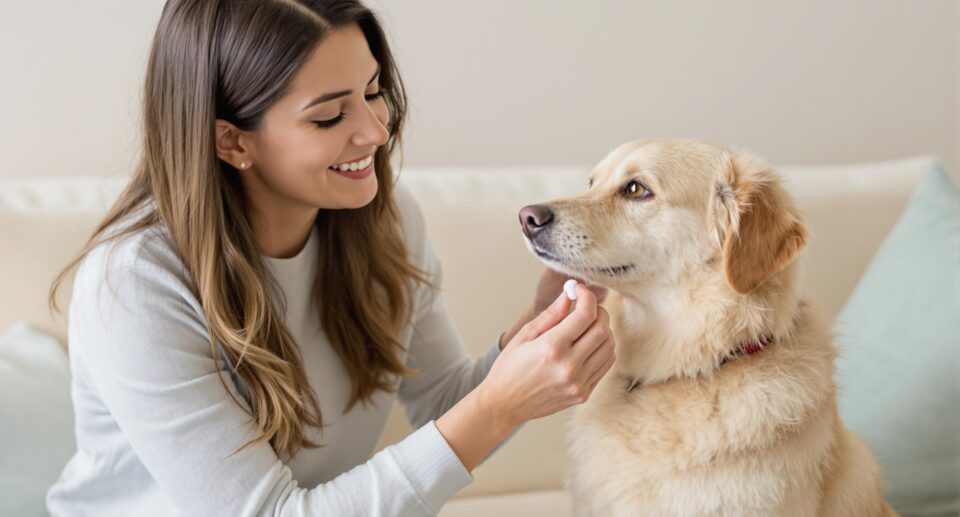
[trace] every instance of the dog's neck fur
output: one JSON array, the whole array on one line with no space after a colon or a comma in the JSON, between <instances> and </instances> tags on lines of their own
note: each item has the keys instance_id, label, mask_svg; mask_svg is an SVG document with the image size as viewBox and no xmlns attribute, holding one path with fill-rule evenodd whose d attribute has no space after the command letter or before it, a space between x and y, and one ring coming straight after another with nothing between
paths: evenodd
<instances>
[{"instance_id":1,"label":"dog's neck fur","mask_svg":"<svg viewBox=\"0 0 960 517\"><path fill-rule=\"evenodd\" d=\"M745 295L738 294L726 284L722 275L708 267L699 273L695 279L682 285L652 285L640 286L627 292L615 292L608 304L617 341L617 367L621 376L647 384L661 383L676 378L689 378L713 373L743 342L753 342L772 336L775 343L791 335L800 303L800 261L794 261L753 292Z\"/></svg>"}]
</instances>

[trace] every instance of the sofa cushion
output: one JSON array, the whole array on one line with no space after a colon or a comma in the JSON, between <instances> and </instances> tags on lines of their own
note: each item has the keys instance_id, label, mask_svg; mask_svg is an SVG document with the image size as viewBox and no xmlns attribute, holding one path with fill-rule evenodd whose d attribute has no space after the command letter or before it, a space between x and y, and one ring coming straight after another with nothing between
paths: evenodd
<instances>
[{"instance_id":1,"label":"sofa cushion","mask_svg":"<svg viewBox=\"0 0 960 517\"><path fill-rule=\"evenodd\" d=\"M939 167L931 167L904 213L879 250L838 319L837 324L837 344L842 356L839 364L840 409L846 425L863 437L883 465L891 504L904 515L958 515L960 511L960 193L951 178Z\"/></svg>"},{"instance_id":2,"label":"sofa cushion","mask_svg":"<svg viewBox=\"0 0 960 517\"><path fill-rule=\"evenodd\" d=\"M70 374L68 360L60 344L54 339L37 331L24 322L10 327L0 335L0 447L0 516L39 516L47 514L44 502L46 490L58 477L63 467L75 450L72 406L70 396Z\"/></svg>"}]
</instances>

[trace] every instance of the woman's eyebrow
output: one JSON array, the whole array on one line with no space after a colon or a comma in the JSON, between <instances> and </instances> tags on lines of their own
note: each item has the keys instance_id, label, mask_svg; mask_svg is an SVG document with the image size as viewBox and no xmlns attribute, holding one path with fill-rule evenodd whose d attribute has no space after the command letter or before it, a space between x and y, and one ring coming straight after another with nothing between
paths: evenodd
<instances>
[{"instance_id":1,"label":"woman's eyebrow","mask_svg":"<svg viewBox=\"0 0 960 517\"><path fill-rule=\"evenodd\" d=\"M303 111L317 104L325 102L349 95L354 92L351 90L344 90L321 95L308 103L300 110ZM376 79L380 72L380 68L378 65L377 69L367 84L368 85L372 83Z\"/></svg>"}]
</instances>

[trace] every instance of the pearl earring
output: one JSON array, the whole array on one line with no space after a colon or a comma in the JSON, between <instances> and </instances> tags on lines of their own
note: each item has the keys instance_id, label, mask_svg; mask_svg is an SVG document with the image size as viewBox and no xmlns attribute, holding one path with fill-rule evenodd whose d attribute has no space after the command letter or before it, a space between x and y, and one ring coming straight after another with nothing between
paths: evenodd
<instances>
[{"instance_id":1,"label":"pearl earring","mask_svg":"<svg viewBox=\"0 0 960 517\"><path fill-rule=\"evenodd\" d=\"M240 169L245 169L246 167L247 166L245 161L242 161L240 165Z\"/></svg>"}]
</instances>

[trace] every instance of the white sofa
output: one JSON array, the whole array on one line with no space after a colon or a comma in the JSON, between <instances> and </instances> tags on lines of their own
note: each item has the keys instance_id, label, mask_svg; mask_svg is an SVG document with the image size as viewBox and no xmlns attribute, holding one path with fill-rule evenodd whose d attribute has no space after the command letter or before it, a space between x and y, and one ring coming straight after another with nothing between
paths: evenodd
<instances>
[{"instance_id":1,"label":"white sofa","mask_svg":"<svg viewBox=\"0 0 960 517\"><path fill-rule=\"evenodd\" d=\"M531 296L541 266L524 248L516 214L523 205L578 193L585 188L589 167L409 169L402 172L400 181L409 185L423 207L430 233L444 265L446 298L469 350L478 355L500 331L512 323ZM808 291L831 318L839 311L879 244L895 222L924 171L935 162L932 157L915 157L897 161L867 164L780 167L812 230L813 238L806 254ZM79 177L59 179L0 180L0 332L21 320L64 341L66 324L64 317L51 318L46 309L46 293L53 276L79 248L123 184L125 178ZM441 512L444 517L502 515L569 515L570 507L562 489L565 464L563 444L566 414L562 413L530 423L475 473L475 481ZM395 407L380 446L392 443L410 430ZM70 450L73 430L66 426L55 433L56 439L65 441L59 450ZM49 473L51 483L59 470ZM67 288L62 299L70 297Z\"/></svg>"}]
</instances>

